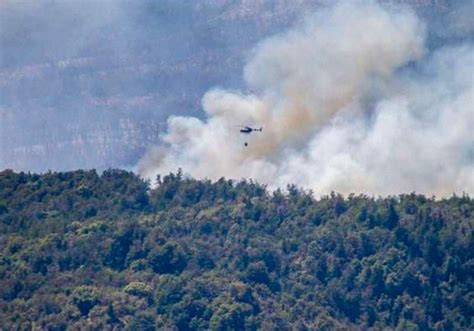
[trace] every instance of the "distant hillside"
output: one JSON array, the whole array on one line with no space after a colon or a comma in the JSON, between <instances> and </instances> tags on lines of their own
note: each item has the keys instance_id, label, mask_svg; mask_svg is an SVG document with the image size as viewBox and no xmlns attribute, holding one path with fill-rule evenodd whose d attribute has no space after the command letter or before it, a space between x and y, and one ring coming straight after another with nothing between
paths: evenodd
<instances>
[{"instance_id":1,"label":"distant hillside","mask_svg":"<svg viewBox=\"0 0 474 331\"><path fill-rule=\"evenodd\" d=\"M322 0L204 0L198 1L144 0L140 1L38 1L3 1L0 5L0 90L0 168L37 171L133 166L149 147L155 145L163 129L162 125L169 115L201 115L200 102L203 95L210 87L219 86L240 89L244 62L255 45L264 38L287 29L300 17L334 1ZM381 2L406 4L411 6L422 16L443 15L454 7L452 0L388 0Z\"/></svg>"},{"instance_id":2,"label":"distant hillside","mask_svg":"<svg viewBox=\"0 0 474 331\"><path fill-rule=\"evenodd\" d=\"M159 329L182 330L351 330L355 329L436 330L466 330L474 328L474 200L467 196L438 200L414 194L376 199L364 196L342 196L334 194L317 199L291 185L284 191L268 192L264 187L251 181L235 182L223 179L213 182L184 178L180 173L158 178L159 185L154 189L134 174L119 170L109 170L100 175L93 171L35 174L16 173L7 170L0 173L0 329L5 330L155 330Z\"/></svg>"}]
</instances>

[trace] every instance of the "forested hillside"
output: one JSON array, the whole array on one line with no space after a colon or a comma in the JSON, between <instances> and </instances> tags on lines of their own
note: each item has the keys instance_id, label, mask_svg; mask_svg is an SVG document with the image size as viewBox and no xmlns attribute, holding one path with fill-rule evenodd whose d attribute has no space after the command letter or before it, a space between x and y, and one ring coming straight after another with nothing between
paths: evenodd
<instances>
[{"instance_id":1,"label":"forested hillside","mask_svg":"<svg viewBox=\"0 0 474 331\"><path fill-rule=\"evenodd\" d=\"M140 330L170 329L185 330L211 329L216 330L336 330L340 329L465 330L474 329L474 200L464 195L441 200L413 194L378 199L352 195L345 198L337 194L315 199L311 194L291 185L284 191L270 192L263 186L251 181L234 181L222 179L216 182L187 179L179 173L157 178L159 184L155 190L134 174L119 170L110 170L98 175L94 170L37 175L6 171L0 172L0 325L3 330L92 330L117 329Z\"/></svg>"}]
</instances>

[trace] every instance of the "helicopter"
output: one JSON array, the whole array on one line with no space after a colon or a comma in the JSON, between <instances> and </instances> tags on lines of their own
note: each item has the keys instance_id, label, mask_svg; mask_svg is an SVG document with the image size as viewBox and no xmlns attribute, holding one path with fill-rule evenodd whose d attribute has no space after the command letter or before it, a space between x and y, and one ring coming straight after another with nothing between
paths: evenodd
<instances>
[{"instance_id":1,"label":"helicopter","mask_svg":"<svg viewBox=\"0 0 474 331\"><path fill-rule=\"evenodd\" d=\"M249 126L240 126L240 133L247 134L249 134L253 132L263 132L263 128L262 127L258 128L253 128ZM247 148L248 144L249 143L245 142L244 144Z\"/></svg>"},{"instance_id":2,"label":"helicopter","mask_svg":"<svg viewBox=\"0 0 474 331\"><path fill-rule=\"evenodd\" d=\"M247 126L242 126L240 130L241 133L245 133L248 134L252 132L262 132L263 130L263 128L261 127L257 129L258 128L254 128Z\"/></svg>"}]
</instances>

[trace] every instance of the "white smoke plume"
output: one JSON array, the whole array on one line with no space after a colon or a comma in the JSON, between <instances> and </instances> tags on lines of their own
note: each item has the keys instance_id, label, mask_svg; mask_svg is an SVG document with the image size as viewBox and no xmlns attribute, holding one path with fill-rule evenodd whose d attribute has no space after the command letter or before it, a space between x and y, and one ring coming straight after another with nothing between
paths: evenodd
<instances>
[{"instance_id":1,"label":"white smoke plume","mask_svg":"<svg viewBox=\"0 0 474 331\"><path fill-rule=\"evenodd\" d=\"M263 41L256 48L243 73L251 94L214 88L203 96L202 105L207 117L204 121L193 117L169 117L167 133L163 135L161 144L152 149L138 164L141 175L152 179L158 174L174 172L180 167L186 173L199 178L253 178L274 188L293 183L313 191L317 196L331 191L383 195L413 192L445 196L456 192L474 194L474 77L474 47L469 43L448 46L429 51L425 45L426 33L424 24L409 9L398 7L387 8L373 1L344 1L311 15L290 31ZM238 125L262 126L264 131L246 135L239 133Z\"/></svg>"}]
</instances>

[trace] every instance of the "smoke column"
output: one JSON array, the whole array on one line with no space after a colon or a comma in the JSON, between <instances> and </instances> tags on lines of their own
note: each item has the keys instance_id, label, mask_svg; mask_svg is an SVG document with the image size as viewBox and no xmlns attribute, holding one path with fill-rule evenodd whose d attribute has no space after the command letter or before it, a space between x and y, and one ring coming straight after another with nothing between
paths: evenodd
<instances>
[{"instance_id":1,"label":"smoke column","mask_svg":"<svg viewBox=\"0 0 474 331\"><path fill-rule=\"evenodd\" d=\"M384 6L372 1L344 1L315 13L287 32L262 41L256 48L244 69L244 77L250 93L217 89L209 90L201 100L206 119L174 116L168 119L168 130L161 138L161 143L150 150L138 164L139 173L150 178L182 168L184 172L198 178L253 178L274 188L293 183L313 191L317 196L331 191L383 195L414 192L444 196L457 192L474 193L474 77L474 49L471 41L429 50L426 44L426 25L409 8ZM262 126L264 132L243 136L236 125Z\"/></svg>"}]
</instances>

